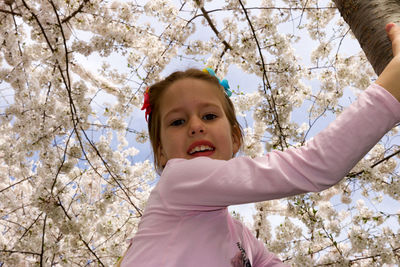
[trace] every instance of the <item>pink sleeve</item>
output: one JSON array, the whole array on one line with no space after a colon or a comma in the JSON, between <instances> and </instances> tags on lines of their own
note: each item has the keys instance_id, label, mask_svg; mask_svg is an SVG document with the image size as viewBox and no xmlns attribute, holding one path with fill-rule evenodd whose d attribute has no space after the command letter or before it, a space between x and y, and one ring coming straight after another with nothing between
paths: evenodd
<instances>
[{"instance_id":1,"label":"pink sleeve","mask_svg":"<svg viewBox=\"0 0 400 267\"><path fill-rule=\"evenodd\" d=\"M262 201L290 196L306 192L323 190L339 182L355 165L400 119L400 104L393 96L380 86L373 84L329 126L300 148L294 149L289 149L284 152L274 151L265 156L252 159L245 157L234 158L228 161L218 160L202 157L190 160L180 159L173 159L168 162L163 172L158 185L159 191L166 207L175 210L209 210L230 205Z\"/></svg>"}]
</instances>

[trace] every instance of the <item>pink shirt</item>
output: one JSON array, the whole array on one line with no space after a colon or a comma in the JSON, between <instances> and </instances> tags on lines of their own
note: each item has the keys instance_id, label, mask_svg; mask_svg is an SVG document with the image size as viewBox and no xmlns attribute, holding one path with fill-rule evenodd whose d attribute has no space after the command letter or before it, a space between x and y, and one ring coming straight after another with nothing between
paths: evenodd
<instances>
[{"instance_id":1,"label":"pink shirt","mask_svg":"<svg viewBox=\"0 0 400 267\"><path fill-rule=\"evenodd\" d=\"M176 159L169 160L158 183L153 190L131 246L122 262L122 266L159 267L191 267L286 266L273 254L267 251L262 243L255 238L249 230L238 221L231 218L227 209L228 205L256 202L286 197L306 192L323 190L339 182L352 168L380 139L388 131L400 120L400 103L388 92L374 83L330 125L301 148L289 149L284 152L274 151L264 156L253 159L245 157L234 158L228 161L211 159L206 157L201 157L190 160ZM251 265L243 265L242 259L248 260Z\"/></svg>"}]
</instances>

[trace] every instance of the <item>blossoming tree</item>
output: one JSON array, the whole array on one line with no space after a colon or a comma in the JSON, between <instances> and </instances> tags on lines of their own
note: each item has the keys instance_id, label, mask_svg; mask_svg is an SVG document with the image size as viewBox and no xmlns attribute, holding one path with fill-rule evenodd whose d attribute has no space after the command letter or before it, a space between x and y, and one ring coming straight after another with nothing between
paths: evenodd
<instances>
[{"instance_id":1,"label":"blossoming tree","mask_svg":"<svg viewBox=\"0 0 400 267\"><path fill-rule=\"evenodd\" d=\"M0 8L0 266L38 265L43 266L113 265L126 249L126 240L134 235L149 193L156 178L151 161L138 158L140 143L147 143L147 133L143 129L132 127L131 116L140 108L145 87L160 78L164 69L172 62L183 59L212 67L223 77L233 65L258 79L258 88L235 89L233 97L239 116L246 115L245 140L242 154L254 157L275 149L283 150L304 144L316 125L328 114L336 116L343 108L341 100L345 88L355 94L367 87L376 77L363 52L349 54L341 47L353 35L333 3L321 0L277 1L270 0L180 1L155 0L151 1L49 0L1 0ZM398 224L399 214L385 208L385 202L396 203L400 197L400 186L398 169L399 139L396 127L336 186L326 191L256 204L253 229L256 236L287 263L300 266L366 266L399 263L400 247ZM367 41L376 38L387 44L382 26L389 20L383 8L376 18L378 33L362 34L372 18L360 24L355 22L363 10L362 4L379 1L340 1L334 1L358 39ZM360 41L375 69L380 73L385 56L390 57L390 47L375 59L370 57L377 49ZM317 47L309 50L310 60L300 60L295 48L305 35ZM291 118L300 108L307 110L308 117L302 125ZM96 68L86 67L83 58L97 60ZM279 224L274 223L275 215L279 215ZM318 86L311 86L314 80L319 80ZM103 99L113 99L109 104Z\"/></svg>"}]
</instances>

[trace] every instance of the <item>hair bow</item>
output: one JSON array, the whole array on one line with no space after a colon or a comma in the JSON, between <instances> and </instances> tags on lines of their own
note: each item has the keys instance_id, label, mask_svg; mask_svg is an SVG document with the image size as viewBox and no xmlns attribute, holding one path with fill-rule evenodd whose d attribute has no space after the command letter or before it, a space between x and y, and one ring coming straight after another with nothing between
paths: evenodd
<instances>
[{"instance_id":1,"label":"hair bow","mask_svg":"<svg viewBox=\"0 0 400 267\"><path fill-rule=\"evenodd\" d=\"M148 121L148 117L151 113L151 108L149 100L149 87L147 87L144 94L144 102L142 107L141 110L145 110L145 116L146 122Z\"/></svg>"},{"instance_id":2,"label":"hair bow","mask_svg":"<svg viewBox=\"0 0 400 267\"><path fill-rule=\"evenodd\" d=\"M221 81L216 75L213 69L209 68L205 68L204 70L203 68L203 72L205 72L217 78L220 84L220 85L224 87L225 92L229 98L232 94L232 93L230 89L228 81L225 79L224 79Z\"/></svg>"}]
</instances>

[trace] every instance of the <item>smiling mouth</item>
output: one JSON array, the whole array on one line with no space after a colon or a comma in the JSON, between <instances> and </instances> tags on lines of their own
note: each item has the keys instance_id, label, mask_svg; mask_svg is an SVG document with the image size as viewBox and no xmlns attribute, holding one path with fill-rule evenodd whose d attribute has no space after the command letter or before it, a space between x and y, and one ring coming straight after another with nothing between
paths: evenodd
<instances>
[{"instance_id":1,"label":"smiling mouth","mask_svg":"<svg viewBox=\"0 0 400 267\"><path fill-rule=\"evenodd\" d=\"M201 146L197 146L192 149L187 153L190 155L192 155L196 153L207 152L216 150L214 149L216 148L206 145L199 145Z\"/></svg>"},{"instance_id":2,"label":"smiling mouth","mask_svg":"<svg viewBox=\"0 0 400 267\"><path fill-rule=\"evenodd\" d=\"M214 153L216 148L214 146L210 141L204 140L198 140L190 145L187 151L187 154L191 156L197 157L198 156L210 156Z\"/></svg>"}]
</instances>

